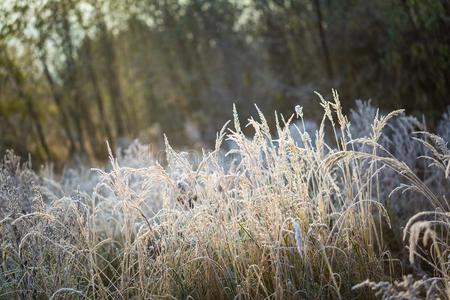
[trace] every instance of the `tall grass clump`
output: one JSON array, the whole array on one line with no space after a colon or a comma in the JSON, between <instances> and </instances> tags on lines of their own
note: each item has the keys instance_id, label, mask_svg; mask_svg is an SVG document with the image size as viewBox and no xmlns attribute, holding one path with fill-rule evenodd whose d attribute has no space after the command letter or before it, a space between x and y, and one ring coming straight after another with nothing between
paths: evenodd
<instances>
[{"instance_id":1,"label":"tall grass clump","mask_svg":"<svg viewBox=\"0 0 450 300\"><path fill-rule=\"evenodd\" d=\"M195 156L173 150L167 139L164 159L155 159L148 147L136 143L117 157L110 152L110 165L104 169L95 169L90 174L82 170L68 172L58 181L48 171L39 177L9 153L1 165L1 247L0 291L3 298L51 298L152 299L156 298L237 299L339 299L381 297L388 299L421 298L450 298L448 229L450 225L448 201L450 169L450 153L443 138L425 131L423 124L397 110L383 116L368 103L360 102L349 118L343 113L337 91L330 102L318 95L325 112L314 135L307 128L302 109L297 107L294 114L286 118L276 113L272 130L258 108L258 119L250 118L246 125L255 131L251 137L244 135L241 122L234 108L233 129L226 124L218 134L215 148ZM235 146L225 154L222 144L225 140ZM300 141L293 139L293 129Z\"/></svg>"}]
</instances>

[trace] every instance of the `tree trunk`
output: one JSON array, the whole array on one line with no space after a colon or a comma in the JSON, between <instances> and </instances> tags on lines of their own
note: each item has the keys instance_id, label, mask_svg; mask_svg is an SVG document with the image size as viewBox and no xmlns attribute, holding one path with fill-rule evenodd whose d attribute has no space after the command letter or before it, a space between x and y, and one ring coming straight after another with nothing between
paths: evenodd
<instances>
[{"instance_id":1,"label":"tree trunk","mask_svg":"<svg viewBox=\"0 0 450 300\"><path fill-rule=\"evenodd\" d=\"M96 102L98 111L101 119L101 121L104 127L104 131L110 145L114 145L114 141L111 129L105 107L105 102L101 94L100 87L93 65L92 56L92 49L91 40L87 37L86 43L86 47L87 65L86 63L89 78L91 82L95 94L94 98Z\"/></svg>"},{"instance_id":2,"label":"tree trunk","mask_svg":"<svg viewBox=\"0 0 450 300\"><path fill-rule=\"evenodd\" d=\"M314 0L314 4L316 12L319 33L322 50L324 57L324 62L328 77L331 80L334 76L328 47L326 39L325 32L323 25L323 18L320 0Z\"/></svg>"},{"instance_id":3,"label":"tree trunk","mask_svg":"<svg viewBox=\"0 0 450 300\"><path fill-rule=\"evenodd\" d=\"M104 55L106 59L106 69L107 81L109 88L110 95L112 104L112 109L116 127L116 138L122 137L126 134L126 130L125 121L126 110L125 106L123 102L123 96L121 87L119 79L117 75L117 59L115 51L114 46L111 40L105 24L102 22L100 25L103 37Z\"/></svg>"},{"instance_id":4,"label":"tree trunk","mask_svg":"<svg viewBox=\"0 0 450 300\"><path fill-rule=\"evenodd\" d=\"M77 88L76 67L74 56L74 47L72 39L72 33L70 24L68 18L67 6L63 2L62 8L62 12L64 16L62 24L63 26L63 48L65 56L66 56L65 67L66 78L64 78L64 89L68 92L71 99L72 100L69 106L71 116L76 129L75 133L77 137L80 149L80 153L87 156L89 155L85 143L85 136L84 127L82 122L83 118L82 112L83 104L81 101L80 92ZM93 131L90 135L94 135Z\"/></svg>"},{"instance_id":5,"label":"tree trunk","mask_svg":"<svg viewBox=\"0 0 450 300\"><path fill-rule=\"evenodd\" d=\"M70 155L77 151L77 146L74 138L72 132L69 120L68 114L66 110L62 101L62 98L59 93L56 86L52 76L48 68L45 58L41 57L41 62L43 66L45 76L49 85L52 95L52 99L58 109L60 113L61 118L60 120L65 134L69 141L70 147L69 151Z\"/></svg>"},{"instance_id":6,"label":"tree trunk","mask_svg":"<svg viewBox=\"0 0 450 300\"><path fill-rule=\"evenodd\" d=\"M16 88L18 94L20 98L24 100L26 105L27 110L30 116L33 121L38 137L40 143L45 153L47 160L51 160L52 155L50 149L46 140L42 124L38 114L34 106L33 101L29 94L27 94L24 88L24 81L23 76L20 71L9 58L5 54L6 58L6 63L7 67L12 75L11 78Z\"/></svg>"}]
</instances>

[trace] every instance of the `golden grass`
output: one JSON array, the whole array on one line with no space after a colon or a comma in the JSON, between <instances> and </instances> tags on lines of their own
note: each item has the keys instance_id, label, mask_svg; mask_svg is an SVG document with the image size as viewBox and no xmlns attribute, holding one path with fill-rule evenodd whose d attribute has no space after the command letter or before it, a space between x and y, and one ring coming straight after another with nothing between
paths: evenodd
<instances>
[{"instance_id":1,"label":"golden grass","mask_svg":"<svg viewBox=\"0 0 450 300\"><path fill-rule=\"evenodd\" d=\"M350 125L341 108L338 94L333 90L333 103L320 99L326 113L315 138L299 128L304 145L300 148L292 138L289 127L295 116L285 119L277 115L276 129L277 139L272 138L267 121L258 109L260 121L248 119L255 132L251 139L243 135L237 113L234 108L234 129L226 133L226 126L219 132L215 149L202 155L200 161L194 164L183 153L175 152L166 141L167 164L148 162L138 167L125 167L110 152L111 170L97 170L99 179L91 194L77 191L65 196L51 194L48 182L33 194L33 209L29 211L14 209L4 210L0 224L2 247L0 289L2 298L38 298L157 299L161 298L196 299L331 299L342 299L375 297L361 287L368 286L387 299L403 296L424 296L434 297L450 298L449 279L448 203L441 195L436 195L409 166L386 153L378 141L387 122L401 112L394 112L384 117L375 116L371 137L352 139ZM402 190L414 191L439 212L414 217L405 227L405 239L410 233L409 246L411 264L419 255L420 240L434 248L429 257L423 257L434 269L428 278L434 278L433 285L413 285L421 280L407 277L400 283L396 283L406 272L395 274L400 263L405 271L407 266L391 253L385 231L390 225L390 212L385 208L380 177L386 168L394 170L403 181ZM325 130L327 121L332 124L335 146L327 145ZM224 157L221 146L225 138L237 146ZM444 155L434 159L448 173L448 158ZM363 151L355 144L366 145L371 151ZM297 107L297 115L303 122L303 112Z\"/></svg>"}]
</instances>

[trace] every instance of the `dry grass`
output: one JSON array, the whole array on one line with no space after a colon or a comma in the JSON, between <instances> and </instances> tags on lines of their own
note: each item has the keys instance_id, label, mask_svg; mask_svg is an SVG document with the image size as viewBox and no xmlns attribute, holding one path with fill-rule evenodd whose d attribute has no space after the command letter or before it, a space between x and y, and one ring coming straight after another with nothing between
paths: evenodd
<instances>
[{"instance_id":1,"label":"dry grass","mask_svg":"<svg viewBox=\"0 0 450 300\"><path fill-rule=\"evenodd\" d=\"M215 149L201 154L195 162L185 153L174 151L166 141L166 164L153 159L148 148L134 144L125 155L114 157L110 152L111 166L106 170L96 170L84 179L55 181L45 175L28 180L29 169L6 161L2 166L2 203L13 203L2 208L0 230L2 245L0 291L2 298L49 298L154 299L158 298L237 299L311 299L383 297L389 299L450 297L448 229L450 224L448 203L450 158L445 142L437 136L421 132L412 135L424 145L424 153L433 164L432 169L421 169L405 161L393 153L387 137L400 139L398 132L387 133L386 128L394 117L405 118L400 110L381 117L376 111L367 135L357 137L341 108L338 94L333 90L333 102L320 101L326 112L315 136L306 133L301 107L288 119L277 115L275 140L261 112L258 121L252 118L247 123L255 130L251 139L243 134L237 112L234 110L234 129L227 131L226 126L218 133ZM409 236L408 249L393 250L392 235L401 236L404 227L405 242ZM412 203L419 203L433 210L413 217L422 207L408 210L403 219L397 216ZM301 143L292 138L290 125L296 118ZM226 156L221 149L224 139L236 146ZM333 138L327 145L326 128L330 123ZM399 188L392 193L385 182L394 182ZM364 286L370 286L377 294L368 294ZM402 125L408 135L412 131ZM410 151L404 157L417 154Z\"/></svg>"}]
</instances>

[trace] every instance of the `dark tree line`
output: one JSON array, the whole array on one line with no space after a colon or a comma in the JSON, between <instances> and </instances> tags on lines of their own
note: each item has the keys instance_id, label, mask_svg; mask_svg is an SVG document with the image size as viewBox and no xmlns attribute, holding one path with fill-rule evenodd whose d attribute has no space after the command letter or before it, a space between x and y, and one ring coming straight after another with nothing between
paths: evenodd
<instances>
[{"instance_id":1,"label":"dark tree line","mask_svg":"<svg viewBox=\"0 0 450 300\"><path fill-rule=\"evenodd\" d=\"M372 98L377 104L387 109L403 107L414 113L426 112L432 121L449 104L450 74L450 2L445 0L420 1L412 0L337 1L331 0L250 0L246 1L160 0L121 1L117 0L48 0L37 3L18 1L0 5L0 150L13 147L23 154L30 152L37 158L59 162L73 156L93 160L104 160L106 139L113 145L120 145L123 139L137 137L152 142L159 141L163 131L179 146L213 142L217 129L231 116L231 106L234 101L243 116L251 114L254 102L269 114L275 109L290 114L295 103L311 110L318 107L312 92L338 89L348 109L355 98Z\"/></svg>"}]
</instances>

